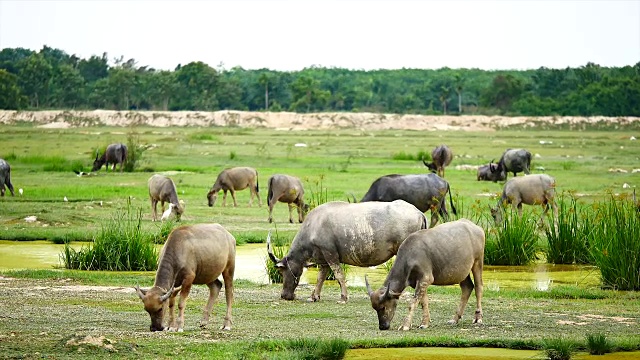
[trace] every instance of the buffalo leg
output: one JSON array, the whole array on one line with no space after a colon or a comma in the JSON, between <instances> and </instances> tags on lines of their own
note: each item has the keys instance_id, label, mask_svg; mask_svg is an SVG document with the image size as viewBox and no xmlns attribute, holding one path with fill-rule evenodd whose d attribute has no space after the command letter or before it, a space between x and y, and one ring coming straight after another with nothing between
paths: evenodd
<instances>
[{"instance_id":1,"label":"buffalo leg","mask_svg":"<svg viewBox=\"0 0 640 360\"><path fill-rule=\"evenodd\" d=\"M226 207L227 189L223 189L223 201L222 206L225 207Z\"/></svg>"},{"instance_id":2,"label":"buffalo leg","mask_svg":"<svg viewBox=\"0 0 640 360\"><path fill-rule=\"evenodd\" d=\"M272 215L273 209L275 205L278 200L279 199L274 196L273 196L269 199L268 200L269 213L268 222L271 223L272 221Z\"/></svg>"},{"instance_id":3,"label":"buffalo leg","mask_svg":"<svg viewBox=\"0 0 640 360\"><path fill-rule=\"evenodd\" d=\"M154 199L151 199L152 217L153 221L156 221L157 217L157 203L158 201Z\"/></svg>"},{"instance_id":4,"label":"buffalo leg","mask_svg":"<svg viewBox=\"0 0 640 360\"><path fill-rule=\"evenodd\" d=\"M471 279L471 275L469 275L460 283L461 293L461 297L459 305L453 318L448 323L453 325L458 323L458 322L462 317L465 308L469 298L474 288L474 285Z\"/></svg>"},{"instance_id":5,"label":"buffalo leg","mask_svg":"<svg viewBox=\"0 0 640 360\"><path fill-rule=\"evenodd\" d=\"M188 274L184 279L181 287L180 294L180 298L178 306L179 313L177 323L175 327L169 328L169 331L174 331L183 332L184 320L184 312L187 300L193 280L196 276L193 274Z\"/></svg>"},{"instance_id":6,"label":"buffalo leg","mask_svg":"<svg viewBox=\"0 0 640 360\"><path fill-rule=\"evenodd\" d=\"M234 203L234 207L238 207L235 194L235 190L234 189L230 189L229 191L232 197Z\"/></svg>"},{"instance_id":7,"label":"buffalo leg","mask_svg":"<svg viewBox=\"0 0 640 360\"><path fill-rule=\"evenodd\" d=\"M173 331L170 329L174 329L176 327L174 310L175 306L175 298L174 294L172 294L169 299L169 306L168 304L169 316L168 327L165 328L165 330L168 330Z\"/></svg>"},{"instance_id":8,"label":"buffalo leg","mask_svg":"<svg viewBox=\"0 0 640 360\"><path fill-rule=\"evenodd\" d=\"M421 326L425 325L425 322L428 326L430 320L428 308L428 304L422 299L427 296L426 291L427 288L433 281L432 277L424 276L418 283L416 286L416 290L414 296L410 302L409 309L408 313L404 320L402 326L398 329L405 331L410 330L413 316L416 307L418 302L423 303L423 320ZM426 303L426 310L424 307Z\"/></svg>"},{"instance_id":9,"label":"buffalo leg","mask_svg":"<svg viewBox=\"0 0 640 360\"><path fill-rule=\"evenodd\" d=\"M289 222L292 223L293 223L293 219L292 215L293 211L293 208L295 205L291 203L288 203L289 213ZM299 210L298 210L299 212L301 211ZM302 222L301 220L300 222ZM299 217L300 219L300 216Z\"/></svg>"},{"instance_id":10,"label":"buffalo leg","mask_svg":"<svg viewBox=\"0 0 640 360\"><path fill-rule=\"evenodd\" d=\"M483 260L477 260L472 269L473 278L475 285L476 307L473 323L481 324L483 315L482 310L482 305L481 305L483 294L483 280L482 276L483 268Z\"/></svg>"},{"instance_id":11,"label":"buffalo leg","mask_svg":"<svg viewBox=\"0 0 640 360\"><path fill-rule=\"evenodd\" d=\"M324 281L325 281L330 268L328 265L321 265L321 266L318 272L317 280L316 285L309 299L310 302L315 302L320 300L320 295L323 285Z\"/></svg>"},{"instance_id":12,"label":"buffalo leg","mask_svg":"<svg viewBox=\"0 0 640 360\"><path fill-rule=\"evenodd\" d=\"M207 285L210 292L209 296L208 301L203 312L202 321L201 319L200 326L201 328L205 328L209 321L209 318L215 302L217 298L222 287L222 283L217 279Z\"/></svg>"},{"instance_id":13,"label":"buffalo leg","mask_svg":"<svg viewBox=\"0 0 640 360\"><path fill-rule=\"evenodd\" d=\"M346 278L338 260L336 255L335 263L330 261L329 265L333 271L336 279L340 285L341 291L341 300L337 302L340 304L344 304L347 302L348 298L346 283Z\"/></svg>"},{"instance_id":14,"label":"buffalo leg","mask_svg":"<svg viewBox=\"0 0 640 360\"><path fill-rule=\"evenodd\" d=\"M225 289L226 307L226 312L223 324L220 330L231 330L232 320L232 307L234 299L233 282L234 266L230 266L222 273L223 277Z\"/></svg>"}]
</instances>

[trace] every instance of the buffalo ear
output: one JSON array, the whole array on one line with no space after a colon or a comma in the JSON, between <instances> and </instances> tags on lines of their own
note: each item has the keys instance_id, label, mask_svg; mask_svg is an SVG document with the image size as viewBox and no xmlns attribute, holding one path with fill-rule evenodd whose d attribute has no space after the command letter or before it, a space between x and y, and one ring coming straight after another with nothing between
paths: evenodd
<instances>
[{"instance_id":1,"label":"buffalo ear","mask_svg":"<svg viewBox=\"0 0 640 360\"><path fill-rule=\"evenodd\" d=\"M396 292L389 290L388 289L388 293L390 297L397 299L401 296L402 292Z\"/></svg>"}]
</instances>

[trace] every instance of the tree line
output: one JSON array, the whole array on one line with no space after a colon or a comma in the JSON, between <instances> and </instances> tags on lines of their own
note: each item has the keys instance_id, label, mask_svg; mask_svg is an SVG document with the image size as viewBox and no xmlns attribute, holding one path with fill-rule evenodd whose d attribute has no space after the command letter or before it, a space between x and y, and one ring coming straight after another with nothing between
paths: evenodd
<instances>
[{"instance_id":1,"label":"tree line","mask_svg":"<svg viewBox=\"0 0 640 360\"><path fill-rule=\"evenodd\" d=\"M81 58L45 45L39 52L22 48L5 48L0 51L0 109L79 109L148 110L189 110L208 111L225 110L317 112L376 112L380 113L521 115L528 116L640 116L640 61L633 66L604 67L591 63L576 68L523 70L439 69L355 70L339 68L310 67L299 71L247 70L237 66L227 70L222 66L212 67L200 60L177 66L173 71L159 70L140 65L133 59L116 58L109 60L107 53Z\"/></svg>"}]
</instances>

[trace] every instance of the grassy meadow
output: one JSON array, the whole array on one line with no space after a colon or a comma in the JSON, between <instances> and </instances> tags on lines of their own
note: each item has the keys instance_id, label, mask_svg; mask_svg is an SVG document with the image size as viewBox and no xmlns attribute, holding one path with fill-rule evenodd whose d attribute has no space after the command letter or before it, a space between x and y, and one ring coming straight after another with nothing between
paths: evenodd
<instances>
[{"instance_id":1,"label":"grassy meadow","mask_svg":"<svg viewBox=\"0 0 640 360\"><path fill-rule=\"evenodd\" d=\"M289 224L286 204L276 204L273 224L267 223L267 178L279 172L302 178L309 204L362 196L377 177L390 173L409 174L427 172L418 156L443 142L451 147L456 157L446 173L459 212L481 222L489 221L489 205L494 206L503 184L476 181L476 170L455 169L460 165L481 165L498 158L506 148L522 147L537 155L532 162L532 173L544 172L556 178L558 194L573 194L581 204L604 200L614 194L630 197L640 177L631 171L640 167L640 143L629 139L640 135L638 128L569 129L565 128L511 128L488 132L448 131L444 132L337 130L282 131L267 129L220 128L87 127L68 129L43 129L24 124L0 127L0 157L10 162L16 195L0 198L0 240L90 241L114 212L128 205L142 209L142 226L151 232L163 232L161 224L152 222L146 180L154 173L167 173L176 183L179 198L187 203L182 223L220 222L241 242L263 241L270 228L292 238L300 224ZM235 285L234 324L230 333L217 330L222 321L224 295L217 301L209 328L201 330L196 325L206 300L206 287L194 286L186 309L185 333L148 333L149 318L131 287L152 285L154 272L95 272L56 270L0 270L0 299L4 315L0 316L0 357L17 358L121 357L156 358L330 359L343 357L345 348L358 349L413 346L484 347L543 350L550 339L560 339L579 351L587 352L592 339L606 339L614 351L640 350L639 323L640 295L636 292L560 287L547 291L485 289L483 305L485 325L471 326L473 297L460 326L445 325L460 298L458 286L429 288L432 325L428 330L378 331L377 320L363 287L349 287L349 303L338 306L339 288L332 282L325 284L320 303L305 303L313 285L301 286L293 303L279 300L280 286L237 281ZM222 168L247 165L258 168L262 206L248 207L249 190L237 192L238 207L234 209L230 195L224 208L221 192L215 207L208 207L206 195ZM125 142L132 133L146 149L135 172L113 173L102 170L95 175L79 177L71 170L89 170L97 149L113 142ZM406 313L406 302L413 292L406 290L391 327L396 329ZM25 222L27 216L37 216L36 222ZM415 326L421 310L416 308ZM623 169L627 172L612 172L608 169Z\"/></svg>"}]
</instances>

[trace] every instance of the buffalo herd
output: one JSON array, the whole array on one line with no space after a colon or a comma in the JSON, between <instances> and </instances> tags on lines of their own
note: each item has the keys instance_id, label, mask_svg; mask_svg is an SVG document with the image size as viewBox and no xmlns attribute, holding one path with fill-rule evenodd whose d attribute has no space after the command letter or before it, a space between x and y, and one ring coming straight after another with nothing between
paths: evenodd
<instances>
[{"instance_id":1,"label":"buffalo herd","mask_svg":"<svg viewBox=\"0 0 640 360\"><path fill-rule=\"evenodd\" d=\"M319 267L317 283L308 301L319 301L322 286L331 269L341 288L340 304L348 300L346 280L340 264L366 267L379 265L397 256L382 287L374 292L366 280L366 286L373 309L377 312L380 330L389 329L399 297L407 286L416 290L409 307L409 312L400 329L409 331L414 310L418 303L423 307L423 315L420 328L427 327L430 320L427 295L428 285L459 285L462 292L460 303L450 323L455 324L459 321L472 291L476 292L476 309L473 323L482 323L482 276L485 236L482 228L465 219L450 221L446 205L447 192L452 213L456 214L449 183L444 179L445 169L453 160L453 151L446 145L438 145L431 154L431 162L421 160L432 173L408 175L390 174L377 178L359 202L330 201L310 210L304 199L304 189L300 178L284 174L274 174L268 180L268 223L273 221L272 211L278 201L289 205L289 222L293 223L293 209L297 208L298 222L302 224L286 255L280 259L275 256L271 245L271 232L267 237L267 254L283 278L282 299L293 300L304 267L315 265ZM134 288L151 318L150 330L183 331L185 304L192 284L206 284L211 294L204 310L201 326L206 326L214 303L224 283L227 309L222 328L230 331L232 322L233 280L235 265L235 238L219 224L197 224L177 227L170 234L161 251L154 286L148 289ZM507 149L496 163L492 162L478 168L477 179L496 182L506 180L508 174L522 172L528 176L513 178L505 183L502 196L490 213L500 222L505 205L510 204L521 213L523 204L534 205L551 206L557 219L557 209L554 199L555 180L547 175L530 175L531 153L524 149ZM235 192L249 188L251 195L249 207L256 197L261 207L257 170L250 167L236 167L221 171L207 194L208 205L214 207L219 191L224 191L222 206L226 206L227 191L231 194L234 206L238 206ZM148 179L148 185L153 221L157 220L157 202L161 203L163 221L171 215L179 221L185 209L184 201L178 199L175 183L168 177L157 174ZM102 155L97 154L91 171L97 171L104 165L114 171L119 164L121 172L127 158L127 147L123 144L110 144ZM0 189L3 197L6 186L14 196L9 164L0 158ZM178 319L174 317L175 296L180 293ZM169 327L163 326L166 304L169 309ZM432 214L429 224L424 213L429 210ZM440 217L445 223L436 226ZM165 203L170 205L165 212Z\"/></svg>"}]
</instances>

